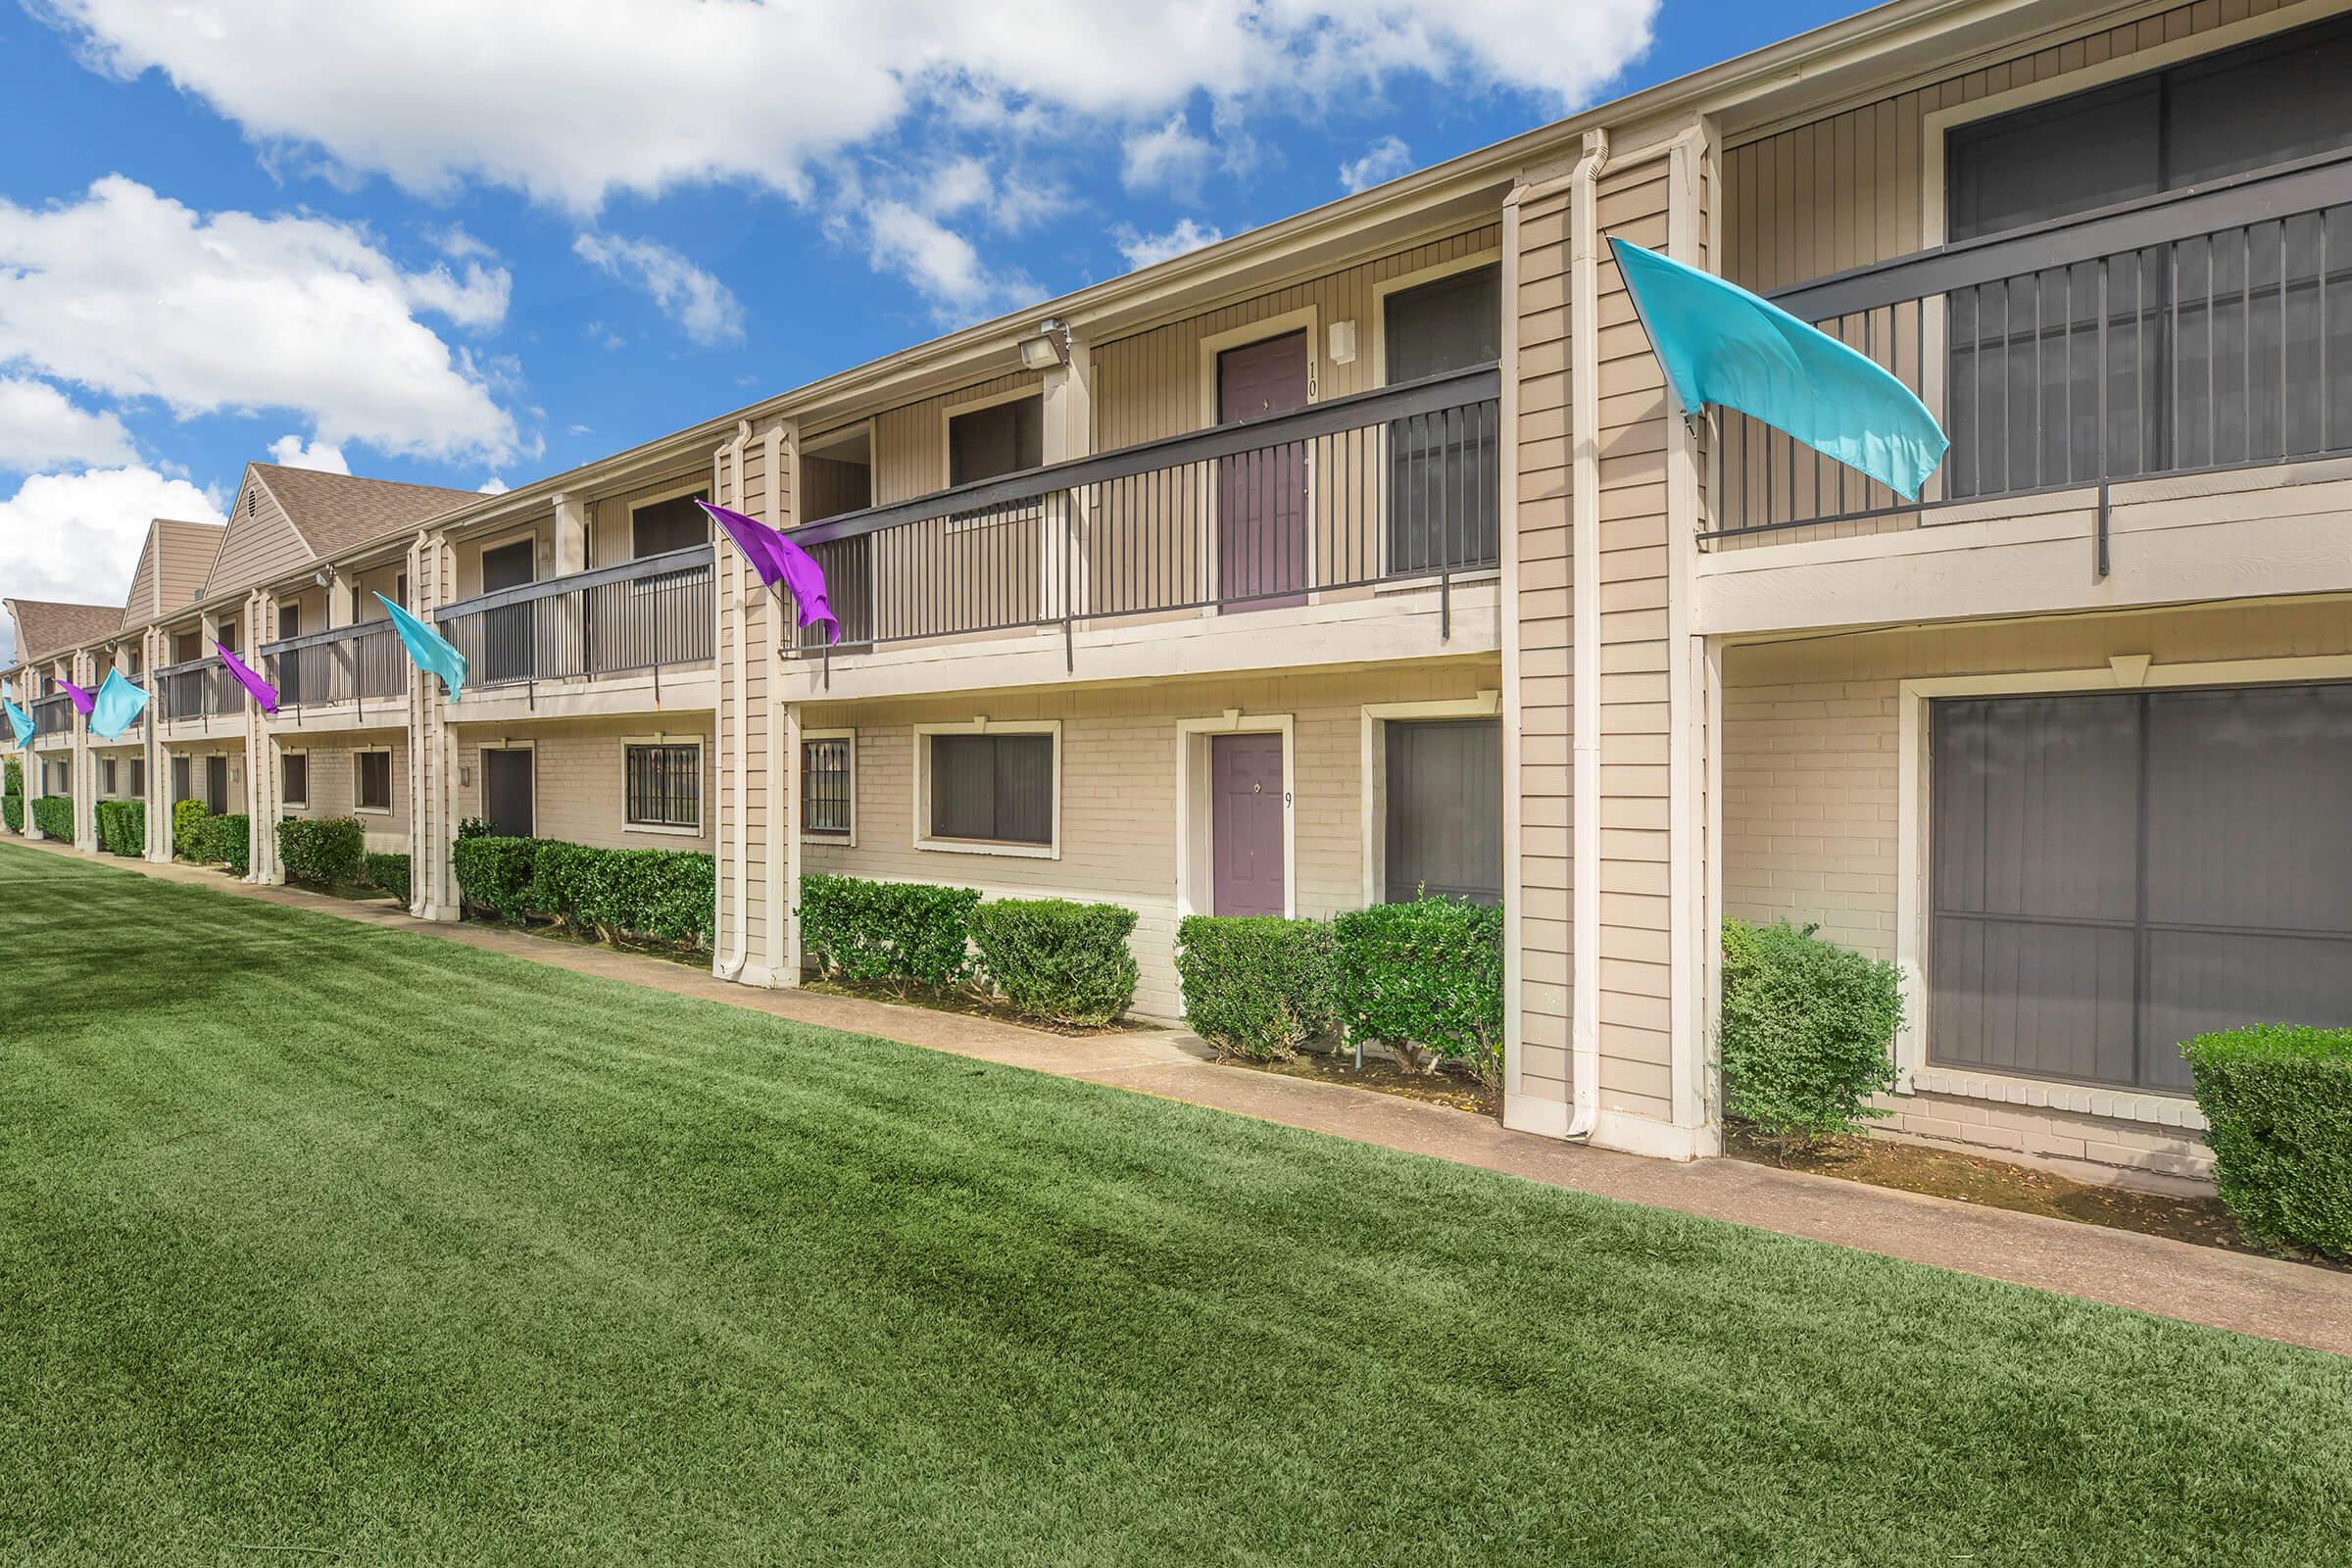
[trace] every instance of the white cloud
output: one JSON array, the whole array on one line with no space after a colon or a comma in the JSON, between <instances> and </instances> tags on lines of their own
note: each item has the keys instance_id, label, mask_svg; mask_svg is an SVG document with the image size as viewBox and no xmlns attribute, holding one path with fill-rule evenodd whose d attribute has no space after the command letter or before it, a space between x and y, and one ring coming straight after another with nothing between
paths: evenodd
<instances>
[{"instance_id":1,"label":"white cloud","mask_svg":"<svg viewBox=\"0 0 2352 1568\"><path fill-rule=\"evenodd\" d=\"M1181 220L1168 230L1157 234L1141 233L1128 224L1114 230L1114 240L1132 270L1139 270L1217 242L1224 237L1216 227L1200 223L1189 217Z\"/></svg>"},{"instance_id":2,"label":"white cloud","mask_svg":"<svg viewBox=\"0 0 2352 1568\"><path fill-rule=\"evenodd\" d=\"M967 321L986 318L1035 295L1035 285L1019 274L999 274L986 266L972 242L912 206L895 199L874 202L864 215L870 260L878 269L902 274L932 302L934 313L944 320Z\"/></svg>"},{"instance_id":3,"label":"white cloud","mask_svg":"<svg viewBox=\"0 0 2352 1568\"><path fill-rule=\"evenodd\" d=\"M127 430L117 416L108 412L92 413L78 408L54 386L28 378L0 377L0 469L25 472L62 464L115 465L135 462L135 451Z\"/></svg>"},{"instance_id":4,"label":"white cloud","mask_svg":"<svg viewBox=\"0 0 2352 1568\"><path fill-rule=\"evenodd\" d=\"M742 338L741 308L735 296L716 277L672 249L656 242L582 232L574 238L573 253L608 274L643 289L664 313L679 323L693 341L707 346Z\"/></svg>"},{"instance_id":5,"label":"white cloud","mask_svg":"<svg viewBox=\"0 0 2352 1568\"><path fill-rule=\"evenodd\" d=\"M494 474L477 487L477 493L488 495L497 495L507 493L511 487L502 477Z\"/></svg>"},{"instance_id":6,"label":"white cloud","mask_svg":"<svg viewBox=\"0 0 2352 1568\"><path fill-rule=\"evenodd\" d=\"M148 466L128 466L31 475L0 507L0 580L10 597L97 604L122 603L151 520L160 517L208 522L223 520L218 500L184 479L168 477ZM0 639L14 637L0 616ZM0 650L0 660L13 656L13 650Z\"/></svg>"},{"instance_id":7,"label":"white cloud","mask_svg":"<svg viewBox=\"0 0 2352 1568\"><path fill-rule=\"evenodd\" d=\"M427 456L503 455L516 446L515 427L472 361L416 318L419 309L476 325L505 310L506 275L471 267L464 283L437 266L425 274L404 272L358 228L313 217L196 212L117 174L98 180L78 202L30 210L0 200L0 357L121 399L158 398L181 418L219 412L293 411L311 419L315 440Z\"/></svg>"},{"instance_id":8,"label":"white cloud","mask_svg":"<svg viewBox=\"0 0 2352 1568\"><path fill-rule=\"evenodd\" d=\"M288 434L272 442L268 449L272 462L283 466L348 475L351 471L345 457L339 448L321 441L315 441L307 445L299 435Z\"/></svg>"},{"instance_id":9,"label":"white cloud","mask_svg":"<svg viewBox=\"0 0 2352 1568\"><path fill-rule=\"evenodd\" d=\"M1413 167L1410 149L1403 140L1394 134L1381 137L1359 158L1343 163L1338 172L1342 187L1352 194L1407 173Z\"/></svg>"},{"instance_id":10,"label":"white cloud","mask_svg":"<svg viewBox=\"0 0 2352 1568\"><path fill-rule=\"evenodd\" d=\"M1159 126L1130 135L1122 145L1121 182L1131 192L1168 192L1190 199L1197 196L1202 179L1216 162L1216 149L1210 142L1192 133L1186 115L1179 113Z\"/></svg>"}]
</instances>

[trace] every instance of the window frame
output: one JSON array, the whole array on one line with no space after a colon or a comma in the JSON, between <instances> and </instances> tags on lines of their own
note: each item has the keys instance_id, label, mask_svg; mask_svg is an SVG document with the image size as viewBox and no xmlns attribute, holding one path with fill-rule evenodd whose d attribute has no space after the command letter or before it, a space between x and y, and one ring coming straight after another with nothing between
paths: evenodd
<instances>
[{"instance_id":1,"label":"window frame","mask_svg":"<svg viewBox=\"0 0 2352 1568\"><path fill-rule=\"evenodd\" d=\"M629 563L651 558L647 555L637 550L637 516L642 510L696 496L707 502L714 501L711 482L707 477L679 483L662 492L631 500L627 504L627 555L619 560ZM705 515L705 543L710 543L710 523ZM673 552L652 552L656 556Z\"/></svg>"},{"instance_id":2,"label":"window frame","mask_svg":"<svg viewBox=\"0 0 2352 1568\"><path fill-rule=\"evenodd\" d=\"M1040 404L1040 465L1046 464L1043 420L1045 386L1041 377L1014 388L943 402L939 429L942 489L955 488L953 454L953 425L956 419L1009 404L1034 399ZM978 482L1003 475L989 475L969 482ZM1010 473L1029 471L1021 468L1004 470Z\"/></svg>"},{"instance_id":3,"label":"window frame","mask_svg":"<svg viewBox=\"0 0 2352 1568\"><path fill-rule=\"evenodd\" d=\"M913 758L911 845L917 851L1059 860L1062 849L1063 741L1061 720L995 720L976 718L968 722L913 725ZM930 835L930 780L933 738L940 736L1000 735L1045 735L1051 739L1051 842L1041 845L993 840L940 838Z\"/></svg>"},{"instance_id":4,"label":"window frame","mask_svg":"<svg viewBox=\"0 0 2352 1568\"><path fill-rule=\"evenodd\" d=\"M310 755L307 748L284 749L279 750L279 806L306 809L310 808ZM287 783L286 762L298 760L302 763L303 789L299 799L290 790ZM357 774L355 761L354 794L356 806L357 788Z\"/></svg>"},{"instance_id":5,"label":"window frame","mask_svg":"<svg viewBox=\"0 0 2352 1568\"><path fill-rule=\"evenodd\" d=\"M1361 906L1367 908L1386 903L1387 864L1386 725L1391 721L1438 720L1503 717L1502 692L1498 689L1483 689L1468 698L1367 704L1359 709L1359 851ZM1513 854L1506 834L1504 848L1503 898L1508 908ZM1504 724L1504 740L1508 743L1510 725Z\"/></svg>"},{"instance_id":6,"label":"window frame","mask_svg":"<svg viewBox=\"0 0 2352 1568\"><path fill-rule=\"evenodd\" d=\"M354 748L351 754L353 773L353 808L355 814L390 816L394 812L397 796L397 785L391 760L393 753L390 747ZM372 756L385 757L386 803L381 807L373 807L364 804L362 798L365 772L361 760Z\"/></svg>"},{"instance_id":7,"label":"window frame","mask_svg":"<svg viewBox=\"0 0 2352 1568\"><path fill-rule=\"evenodd\" d=\"M621 832L628 834L701 838L704 834L710 783L708 737L700 734L652 734L623 737L619 748ZM694 769L696 817L693 824L652 822L633 819L629 777L630 756L634 751L658 749L692 750L695 754ZM533 761L534 823L536 827L536 765Z\"/></svg>"},{"instance_id":8,"label":"window frame","mask_svg":"<svg viewBox=\"0 0 2352 1568\"><path fill-rule=\"evenodd\" d=\"M852 848L857 848L858 808L858 731L854 728L805 729L801 732L803 756L794 786L800 790L800 836L804 844ZM846 742L848 759L847 779L848 828L839 832L813 830L808 825L806 780L806 750L812 742Z\"/></svg>"}]
</instances>

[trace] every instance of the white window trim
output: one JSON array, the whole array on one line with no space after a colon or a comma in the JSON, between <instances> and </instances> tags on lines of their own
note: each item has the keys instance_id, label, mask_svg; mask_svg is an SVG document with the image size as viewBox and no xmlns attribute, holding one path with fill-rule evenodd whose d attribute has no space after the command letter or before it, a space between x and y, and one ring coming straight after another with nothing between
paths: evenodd
<instances>
[{"instance_id":1,"label":"white window trim","mask_svg":"<svg viewBox=\"0 0 2352 1568\"><path fill-rule=\"evenodd\" d=\"M1899 1093L1930 1093L2197 1130L2206 1126L2189 1094L2086 1085L2058 1080L1931 1065L1925 1056L1930 995L1925 981L1932 829L1929 813L1931 780L1929 704L1937 698L2065 694L2352 679L2352 657L2335 656L2152 664L2146 656L2117 656L2105 666L2045 671L1910 679L1899 682L1896 961L1904 997L1904 1025L1894 1040Z\"/></svg>"},{"instance_id":2,"label":"white window trim","mask_svg":"<svg viewBox=\"0 0 2352 1568\"><path fill-rule=\"evenodd\" d=\"M712 499L710 482L706 476L682 481L661 492L627 502L627 538L624 545L629 555L618 559L622 562L636 561L635 520L637 513L642 509L700 494L707 500ZM594 555L593 511L597 501L591 500L583 504L589 513L591 536L587 542L591 563ZM710 525L706 517L706 534L708 539Z\"/></svg>"},{"instance_id":3,"label":"white window trim","mask_svg":"<svg viewBox=\"0 0 2352 1568\"><path fill-rule=\"evenodd\" d=\"M1294 715L1288 712L1250 714L1234 710L1214 716L1184 718L1176 721L1176 854L1178 916L1213 913L1213 885L1205 889L1195 886L1192 864L1195 803L1192 798L1194 764L1197 743L1205 751L1205 741L1220 734L1278 733L1283 739L1284 842L1285 918L1298 917L1296 748ZM1205 804L1208 831L1213 834L1213 799Z\"/></svg>"},{"instance_id":4,"label":"white window trim","mask_svg":"<svg viewBox=\"0 0 2352 1568\"><path fill-rule=\"evenodd\" d=\"M858 731L854 728L802 729L800 739L803 746L815 741L841 740L849 742L849 796L850 822L847 834L811 832L806 826L805 802L802 813L802 844L855 849L858 841ZM796 760L792 787L798 792L805 757ZM1058 778L1055 796L1058 802Z\"/></svg>"},{"instance_id":5,"label":"white window trim","mask_svg":"<svg viewBox=\"0 0 2352 1568\"><path fill-rule=\"evenodd\" d=\"M531 770L531 837L539 834L539 808L537 795L538 773L536 763L534 739L511 740L503 738L484 738L475 745L473 764L477 779L473 800L475 810L470 814L487 819L487 768L484 755L491 752L527 752L533 755Z\"/></svg>"},{"instance_id":6,"label":"white window trim","mask_svg":"<svg viewBox=\"0 0 2352 1568\"><path fill-rule=\"evenodd\" d=\"M279 806L286 808L293 808L308 810L310 807L309 752L307 748L290 748L282 747L278 749L279 764ZM287 758L298 757L305 759L305 791L302 798L296 799L286 792L284 763ZM355 761L354 784L355 809L357 795L357 774Z\"/></svg>"},{"instance_id":7,"label":"white window trim","mask_svg":"<svg viewBox=\"0 0 2352 1568\"><path fill-rule=\"evenodd\" d=\"M533 521L473 542L474 591L473 598L490 591L481 586L483 558L489 553L527 539L532 542L533 584L546 580L542 572L552 560L552 537L543 535L541 524Z\"/></svg>"},{"instance_id":8,"label":"white window trim","mask_svg":"<svg viewBox=\"0 0 2352 1568\"><path fill-rule=\"evenodd\" d=\"M1480 691L1470 698L1362 705L1360 711L1359 761L1359 818L1361 825L1361 902L1365 908L1385 902L1385 831L1387 808L1385 782L1385 727L1388 721L1494 717L1499 718L1502 708L1499 688Z\"/></svg>"},{"instance_id":9,"label":"white window trim","mask_svg":"<svg viewBox=\"0 0 2352 1568\"><path fill-rule=\"evenodd\" d=\"M697 788L697 821L691 826L635 822L628 818L627 755L631 747L694 747L697 754L697 770L705 787L710 783L709 737L699 733L638 735L621 737L618 760L620 769L620 832L632 835L701 838L704 834L709 787ZM536 764L533 760L533 826L536 831Z\"/></svg>"},{"instance_id":10,"label":"white window trim","mask_svg":"<svg viewBox=\"0 0 2352 1568\"><path fill-rule=\"evenodd\" d=\"M1374 283L1369 304L1372 353L1372 386L1389 386L1386 328L1386 306L1390 296L1445 277L1500 264L1501 252L1498 245L1458 258L1426 266Z\"/></svg>"},{"instance_id":11,"label":"white window trim","mask_svg":"<svg viewBox=\"0 0 2352 1568\"><path fill-rule=\"evenodd\" d=\"M1059 860L1062 842L1063 745L1061 720L995 720L979 717L966 722L913 725L912 847L919 851ZM932 838L928 832L929 808L930 738L939 735L976 735L1045 734L1052 738L1052 837L1049 845L1030 845L994 841Z\"/></svg>"},{"instance_id":12,"label":"white window trim","mask_svg":"<svg viewBox=\"0 0 2352 1568\"><path fill-rule=\"evenodd\" d=\"M351 752L353 808L355 815L389 816L394 813L399 791L398 771L393 762L393 749L387 746L354 748ZM379 753L387 758L387 804L381 808L360 805L361 782L360 757Z\"/></svg>"},{"instance_id":13,"label":"white window trim","mask_svg":"<svg viewBox=\"0 0 2352 1568\"><path fill-rule=\"evenodd\" d=\"M942 490L952 487L952 424L956 417L1011 403L1034 399L1043 404L1045 388L1041 378L1019 387L944 402L941 408L938 428L938 448L941 458Z\"/></svg>"}]
</instances>

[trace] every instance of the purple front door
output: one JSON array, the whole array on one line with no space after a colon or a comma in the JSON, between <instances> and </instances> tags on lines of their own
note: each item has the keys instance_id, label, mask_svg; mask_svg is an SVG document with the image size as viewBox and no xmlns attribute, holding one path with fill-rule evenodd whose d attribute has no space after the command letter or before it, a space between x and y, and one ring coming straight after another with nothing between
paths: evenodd
<instances>
[{"instance_id":1,"label":"purple front door","mask_svg":"<svg viewBox=\"0 0 2352 1568\"><path fill-rule=\"evenodd\" d=\"M1211 745L1213 912L1218 915L1281 915L1286 912L1284 742L1278 733L1212 736Z\"/></svg>"},{"instance_id":2,"label":"purple front door","mask_svg":"<svg viewBox=\"0 0 2352 1568\"><path fill-rule=\"evenodd\" d=\"M1219 598L1226 610L1244 610L1303 603L1307 581L1307 450L1304 441L1292 441L1235 455L1218 461L1217 505ZM1308 404L1307 335L1299 332L1225 352L1218 357L1218 419L1222 424L1304 409Z\"/></svg>"}]
</instances>

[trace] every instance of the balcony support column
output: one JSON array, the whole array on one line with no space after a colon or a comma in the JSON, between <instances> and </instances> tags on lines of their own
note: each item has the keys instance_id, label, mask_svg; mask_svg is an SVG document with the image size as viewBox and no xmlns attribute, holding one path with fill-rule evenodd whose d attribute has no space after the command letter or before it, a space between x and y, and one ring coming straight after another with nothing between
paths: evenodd
<instances>
[{"instance_id":1,"label":"balcony support column","mask_svg":"<svg viewBox=\"0 0 2352 1568\"><path fill-rule=\"evenodd\" d=\"M456 921L462 913L453 861L456 833L458 743L450 718L450 703L438 680L411 667L408 678L409 808L412 858L411 913L425 920ZM431 623L435 608L458 599L455 557L442 535L420 532L411 546L408 569L414 613Z\"/></svg>"},{"instance_id":2,"label":"balcony support column","mask_svg":"<svg viewBox=\"0 0 2352 1568\"><path fill-rule=\"evenodd\" d=\"M277 844L276 823L282 810L273 717L255 703L250 706L246 736L246 760L250 824L248 883L266 886L283 885L284 876ZM252 649L257 669L265 662L259 651L272 634L275 605L272 595L258 589L247 598L245 646Z\"/></svg>"},{"instance_id":3,"label":"balcony support column","mask_svg":"<svg viewBox=\"0 0 2352 1568\"><path fill-rule=\"evenodd\" d=\"M172 858L169 760L162 739L166 709L162 685L155 673L163 664L167 642L163 631L151 627L143 634L141 667L150 698L145 713L142 734L145 821L144 858L151 863L167 863Z\"/></svg>"},{"instance_id":4,"label":"balcony support column","mask_svg":"<svg viewBox=\"0 0 2352 1568\"><path fill-rule=\"evenodd\" d=\"M95 855L99 848L95 811L97 767L88 718L76 714L71 734L73 743L70 775L73 781L74 848L81 853ZM99 655L83 651L73 658L76 683L93 692L103 679L97 673Z\"/></svg>"},{"instance_id":5,"label":"balcony support column","mask_svg":"<svg viewBox=\"0 0 2352 1568\"><path fill-rule=\"evenodd\" d=\"M1042 454L1044 464L1053 465L1092 456L1095 451L1091 344L1073 326L1068 333L1068 360L1043 376ZM1083 526L1078 491L1060 491L1042 508L1039 605L1055 607L1060 617L1072 617L1086 601Z\"/></svg>"},{"instance_id":6,"label":"balcony support column","mask_svg":"<svg viewBox=\"0 0 2352 1568\"><path fill-rule=\"evenodd\" d=\"M583 498L568 494L559 494L553 498L554 512L554 557L553 575L560 578L589 570L590 542L587 505Z\"/></svg>"}]
</instances>

